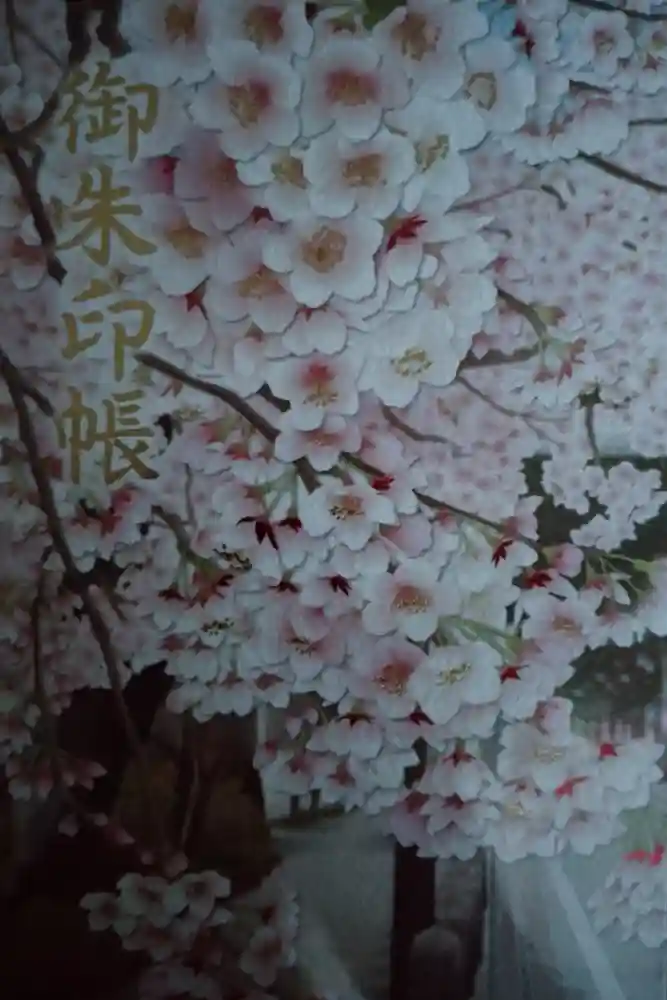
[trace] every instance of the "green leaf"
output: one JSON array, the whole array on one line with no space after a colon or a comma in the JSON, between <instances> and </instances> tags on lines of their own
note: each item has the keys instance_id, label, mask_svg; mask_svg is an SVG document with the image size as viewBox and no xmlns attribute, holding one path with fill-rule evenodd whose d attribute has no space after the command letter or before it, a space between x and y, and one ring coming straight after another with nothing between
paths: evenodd
<instances>
[{"instance_id":1,"label":"green leaf","mask_svg":"<svg viewBox=\"0 0 667 1000\"><path fill-rule=\"evenodd\" d=\"M364 26L369 30L385 18L396 9L403 5L395 0L366 0L366 9L363 20Z\"/></svg>"}]
</instances>

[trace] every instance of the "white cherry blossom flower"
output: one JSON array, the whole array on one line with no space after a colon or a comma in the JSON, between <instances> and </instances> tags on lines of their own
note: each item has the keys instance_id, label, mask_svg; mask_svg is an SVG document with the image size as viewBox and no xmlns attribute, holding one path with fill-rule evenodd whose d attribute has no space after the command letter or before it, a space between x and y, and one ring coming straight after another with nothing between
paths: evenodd
<instances>
[{"instance_id":1,"label":"white cherry blossom flower","mask_svg":"<svg viewBox=\"0 0 667 1000\"><path fill-rule=\"evenodd\" d=\"M283 335L282 342L286 351L293 355L302 356L315 352L326 354L338 354L346 344L348 328L344 315L333 306L333 300L319 308L300 307L293 322Z\"/></svg>"},{"instance_id":2,"label":"white cherry blossom flower","mask_svg":"<svg viewBox=\"0 0 667 1000\"><path fill-rule=\"evenodd\" d=\"M208 20L202 13L202 5L199 0L178 0L165 4L158 0L138 0L124 11L123 24L134 44L134 51L126 58L128 63L135 64L142 80L160 87L167 87L179 80L190 85L202 82L211 75L212 69L206 50Z\"/></svg>"},{"instance_id":3,"label":"white cherry blossom flower","mask_svg":"<svg viewBox=\"0 0 667 1000\"><path fill-rule=\"evenodd\" d=\"M537 727L529 723L518 723L505 727L501 735L502 748L498 760L498 774L506 780L531 779L541 791L553 792L573 775L585 775L595 769L595 755L590 743L586 739L572 735L563 735L557 739L540 731Z\"/></svg>"},{"instance_id":4,"label":"white cherry blossom flower","mask_svg":"<svg viewBox=\"0 0 667 1000\"><path fill-rule=\"evenodd\" d=\"M362 549L369 541L379 525L396 523L396 513L392 502L363 481L347 485L335 482L323 485L301 501L299 512L305 531L314 537L331 536L355 552Z\"/></svg>"},{"instance_id":5,"label":"white cherry blossom flower","mask_svg":"<svg viewBox=\"0 0 667 1000\"><path fill-rule=\"evenodd\" d=\"M233 159L248 160L259 154L270 144L283 147L289 146L299 135L299 122L296 110L301 90L301 79L287 62L272 56L260 54L252 43L239 41L209 53L217 77L201 85L194 97L190 109L195 120L205 128L217 131L221 148Z\"/></svg>"},{"instance_id":6,"label":"white cherry blossom flower","mask_svg":"<svg viewBox=\"0 0 667 1000\"><path fill-rule=\"evenodd\" d=\"M448 723L464 705L481 705L495 701L500 693L499 667L501 662L500 655L490 647L479 641L458 646L437 648L430 654L411 679L410 690L424 712L437 724Z\"/></svg>"},{"instance_id":7,"label":"white cherry blossom flower","mask_svg":"<svg viewBox=\"0 0 667 1000\"><path fill-rule=\"evenodd\" d=\"M334 35L318 50L317 55L306 64L304 75L304 93L301 109L304 135L314 136L327 130L334 122L345 136L353 140L367 140L378 130L383 111L404 106L409 98L409 86L401 68L381 61L380 54L369 40Z\"/></svg>"},{"instance_id":8,"label":"white cherry blossom flower","mask_svg":"<svg viewBox=\"0 0 667 1000\"><path fill-rule=\"evenodd\" d=\"M452 613L458 606L459 598L455 592L448 593L446 586L439 580L439 571L424 559L415 559L398 566L395 572L376 575L360 581L369 602L362 612L364 626L371 635L383 636L396 631L415 642L424 642L437 630L439 617L448 612Z\"/></svg>"},{"instance_id":9,"label":"white cherry blossom flower","mask_svg":"<svg viewBox=\"0 0 667 1000\"><path fill-rule=\"evenodd\" d=\"M273 148L251 160L237 165L238 173L244 184L249 186L257 198L268 210L276 221L289 222L297 215L308 213L310 209L309 185L304 173L303 161L304 157L303 151L293 146L288 149Z\"/></svg>"},{"instance_id":10,"label":"white cherry blossom flower","mask_svg":"<svg viewBox=\"0 0 667 1000\"><path fill-rule=\"evenodd\" d=\"M409 140L386 129L381 129L372 138L361 142L354 142L333 132L326 133L313 141L304 156L303 167L305 176L310 185L309 200L315 212L326 217L339 218L347 215L356 207L373 218L386 219L398 208L405 184L414 173L416 165L414 148Z\"/></svg>"},{"instance_id":11,"label":"white cherry blossom flower","mask_svg":"<svg viewBox=\"0 0 667 1000\"><path fill-rule=\"evenodd\" d=\"M470 0L454 4L444 4L434 0L411 0L410 5L397 7L376 26L373 33L381 49L385 51L389 59L401 66L422 92L430 92L440 100L446 100L455 94L463 81L464 65L460 50L465 43L485 35L488 29L487 20L476 4Z\"/></svg>"},{"instance_id":12,"label":"white cherry blossom flower","mask_svg":"<svg viewBox=\"0 0 667 1000\"><path fill-rule=\"evenodd\" d=\"M496 37L489 37L468 44L465 51L466 73L464 84L464 93L473 103L489 130L495 133L513 132L524 124L527 110L536 100L534 77L529 68L522 62L516 60L516 52L510 43Z\"/></svg>"},{"instance_id":13,"label":"white cherry blossom flower","mask_svg":"<svg viewBox=\"0 0 667 1000\"><path fill-rule=\"evenodd\" d=\"M313 430L307 431L291 426L288 412L280 425L280 432L276 440L274 450L276 458L289 464L301 458L307 458L315 470L319 472L330 470L339 460L342 451L357 454L361 444L361 433L356 425L340 416L333 414L326 416L321 426Z\"/></svg>"},{"instance_id":14,"label":"white cherry blossom flower","mask_svg":"<svg viewBox=\"0 0 667 1000\"><path fill-rule=\"evenodd\" d=\"M449 340L454 336L454 327L447 316L435 310L417 310L406 320L397 319L387 326L385 337L367 358L359 380L360 390L372 389L383 402L390 406L404 408L415 398L422 384L444 387L455 380L461 357L457 351L449 348Z\"/></svg>"},{"instance_id":15,"label":"white cherry blossom flower","mask_svg":"<svg viewBox=\"0 0 667 1000\"><path fill-rule=\"evenodd\" d=\"M262 262L263 244L269 232L262 227L249 227L238 230L230 236L229 242L219 247L212 279L207 288L205 299L206 308L225 321L235 321L249 317L264 333L276 333L284 331L294 318L297 310L297 303L287 287L283 276L273 271Z\"/></svg>"},{"instance_id":16,"label":"white cherry blossom flower","mask_svg":"<svg viewBox=\"0 0 667 1000\"><path fill-rule=\"evenodd\" d=\"M389 113L386 118L387 125L411 141L415 150L416 170L406 183L402 204L407 213L414 211L424 194L431 194L439 198L445 208L467 193L470 187L469 170L461 151L477 146L483 139L487 130L483 119L472 102L463 100L443 102L418 93L405 109Z\"/></svg>"},{"instance_id":17,"label":"white cherry blossom flower","mask_svg":"<svg viewBox=\"0 0 667 1000\"><path fill-rule=\"evenodd\" d=\"M367 698L377 705L379 712L388 718L405 718L415 709L415 700L407 689L410 678L424 658L424 653L419 647L398 636L391 636L370 644L366 643L358 649L352 649L349 678L350 694L360 698Z\"/></svg>"},{"instance_id":18,"label":"white cherry blossom flower","mask_svg":"<svg viewBox=\"0 0 667 1000\"><path fill-rule=\"evenodd\" d=\"M293 358L275 362L267 367L266 379L271 389L277 396L290 402L290 422L297 430L310 431L320 428L328 415L353 416L358 410L358 396L356 384L361 360L347 352L333 356L314 354L305 358Z\"/></svg>"},{"instance_id":19,"label":"white cherry blossom flower","mask_svg":"<svg viewBox=\"0 0 667 1000\"><path fill-rule=\"evenodd\" d=\"M355 210L344 218L335 220L313 216L296 218L286 233L267 236L263 249L263 259L266 266L286 276L292 293L297 301L308 307L320 307L334 294L357 301L372 294L377 282L374 256L384 237L382 225Z\"/></svg>"},{"instance_id":20,"label":"white cherry blossom flower","mask_svg":"<svg viewBox=\"0 0 667 1000\"><path fill-rule=\"evenodd\" d=\"M182 146L178 160L173 169L173 191L178 199L203 201L214 225L223 232L228 232L247 220L254 206L253 192L248 190L240 175L241 165L221 150L215 134L196 129Z\"/></svg>"},{"instance_id":21,"label":"white cherry blossom flower","mask_svg":"<svg viewBox=\"0 0 667 1000\"><path fill-rule=\"evenodd\" d=\"M144 210L146 218L150 221L157 238L157 250L146 259L155 280L164 293L171 295L186 295L202 284L209 276L214 268L217 248L221 237L210 221L204 208L197 203L180 203L170 195L156 194L146 198Z\"/></svg>"},{"instance_id":22,"label":"white cherry blossom flower","mask_svg":"<svg viewBox=\"0 0 667 1000\"><path fill-rule=\"evenodd\" d=\"M205 0L211 26L208 44L210 50L214 52L233 41L241 40L252 43L261 51L288 59L293 53L303 58L307 57L312 47L313 31L305 16L304 4L299 0L254 0L239 4L232 0Z\"/></svg>"}]
</instances>

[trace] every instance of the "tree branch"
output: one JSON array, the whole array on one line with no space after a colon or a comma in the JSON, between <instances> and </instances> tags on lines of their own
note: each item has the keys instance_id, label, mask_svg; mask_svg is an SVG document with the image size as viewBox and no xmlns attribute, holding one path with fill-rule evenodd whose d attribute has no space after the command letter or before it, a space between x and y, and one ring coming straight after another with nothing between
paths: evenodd
<instances>
[{"instance_id":1,"label":"tree branch","mask_svg":"<svg viewBox=\"0 0 667 1000\"><path fill-rule=\"evenodd\" d=\"M172 377L225 401L244 417L272 443L278 437L278 431L243 399L231 391L209 383L193 376L188 375L176 366L153 355L142 352L134 356L142 363ZM502 535L505 533L502 525L475 514L470 513L415 490L415 495L424 505L433 509L446 512L487 527ZM344 452L340 455L346 463L373 478L383 477L384 472L356 456ZM318 476L307 461L302 459L294 463L298 471L300 463L305 463L301 476L306 475L308 482L313 476L313 489L319 485ZM532 540L520 535L514 536L539 552L539 547Z\"/></svg>"},{"instance_id":2,"label":"tree branch","mask_svg":"<svg viewBox=\"0 0 667 1000\"><path fill-rule=\"evenodd\" d=\"M630 19L634 19L646 21L663 21L667 20L667 12L663 13L645 13L632 9L622 8L617 5L606 0L571 0L576 5L596 11L606 11L615 13L619 12L623 13Z\"/></svg>"},{"instance_id":3,"label":"tree branch","mask_svg":"<svg viewBox=\"0 0 667 1000\"><path fill-rule=\"evenodd\" d=\"M153 807L149 772L142 744L124 699L122 679L108 626L91 595L86 577L80 573L67 542L63 526L58 513L51 483L41 456L32 419L26 400L23 384L17 376L17 370L6 357L0 356L0 372L7 385L17 417L19 437L25 448L29 464L37 489L40 507L44 513L54 549L61 559L68 584L78 595L103 658L112 691L114 695L128 745L136 758L143 777L146 800L155 834L155 846L158 851L164 846L164 840L156 811Z\"/></svg>"},{"instance_id":4,"label":"tree branch","mask_svg":"<svg viewBox=\"0 0 667 1000\"><path fill-rule=\"evenodd\" d=\"M11 132L4 118L0 114L0 148L4 153L15 176L28 209L32 218L46 257L47 269L50 276L61 285L67 272L56 254L57 239L54 230L37 187L37 171L26 163L19 151L19 147L22 135L29 139L32 133L33 124L16 133Z\"/></svg>"},{"instance_id":5,"label":"tree branch","mask_svg":"<svg viewBox=\"0 0 667 1000\"><path fill-rule=\"evenodd\" d=\"M667 185L652 181L636 173L618 165L598 155L579 153L577 158L581 159L600 170L614 177L658 194L667 194Z\"/></svg>"},{"instance_id":6,"label":"tree branch","mask_svg":"<svg viewBox=\"0 0 667 1000\"><path fill-rule=\"evenodd\" d=\"M54 410L49 400L29 382L23 373L14 365L0 346L0 369L3 374L7 370L12 370L12 377L21 389L22 393L33 401L44 415L50 417L54 416Z\"/></svg>"},{"instance_id":7,"label":"tree branch","mask_svg":"<svg viewBox=\"0 0 667 1000\"><path fill-rule=\"evenodd\" d=\"M384 417L391 425L411 439L419 442L440 443L444 444L453 448L459 448L453 442L442 436L430 433L424 433L412 427L405 422L387 406L383 404L381 408Z\"/></svg>"},{"instance_id":8,"label":"tree branch","mask_svg":"<svg viewBox=\"0 0 667 1000\"><path fill-rule=\"evenodd\" d=\"M162 373L224 402L246 420L269 442L274 443L280 433L273 425L239 395L233 391L188 374L177 366L148 352L140 352L134 356L139 363ZM294 465L304 485L309 492L313 492L319 485L319 478L306 459L298 459Z\"/></svg>"}]
</instances>

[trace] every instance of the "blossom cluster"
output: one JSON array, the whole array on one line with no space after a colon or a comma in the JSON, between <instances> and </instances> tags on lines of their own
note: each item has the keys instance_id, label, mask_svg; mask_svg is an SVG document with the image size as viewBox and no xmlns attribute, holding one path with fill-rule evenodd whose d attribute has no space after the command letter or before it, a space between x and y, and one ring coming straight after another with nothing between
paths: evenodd
<instances>
[{"instance_id":1,"label":"blossom cluster","mask_svg":"<svg viewBox=\"0 0 667 1000\"><path fill-rule=\"evenodd\" d=\"M636 936L646 947L659 948L667 941L667 867L664 844L656 843L648 850L639 850L628 853L607 878L604 884L591 898L589 905L594 912L593 919L597 931L616 924L620 925L622 941Z\"/></svg>"},{"instance_id":2,"label":"blossom cluster","mask_svg":"<svg viewBox=\"0 0 667 1000\"><path fill-rule=\"evenodd\" d=\"M661 510L666 498L659 475L622 460L610 469L600 456L619 439L634 456L664 456L664 208L659 202L667 142L653 122L667 87L662 22L563 0L409 1L369 28L356 4L311 11L301 0L206 0L186 4L139 0L125 7L122 28L133 50L110 68L96 48L74 76L45 138L39 190L54 220L64 281L54 282L18 182L9 170L0 174L1 289L9 356L52 402L57 421L34 412L35 440L65 541L115 648L121 681L160 661L174 681L167 707L203 723L219 713L285 712L282 734L258 747L256 762L272 787L377 814L401 841L427 854L468 857L482 844L506 859L573 849L587 854L622 831L621 813L647 805L663 747L649 740L596 741L578 734L570 701L559 694L585 650L667 635L667 560L643 562L620 551ZM0 540L6 597L1 613L0 759L12 775L12 794L45 787L51 768L38 735L80 687L109 687L108 665L79 590L71 587L26 458L26 440L2 399L0 485L8 529ZM121 903L120 928L166 959L218 918L186 909L186 883L154 887L162 925ZM0 110L13 125L38 114L57 69L34 54L7 72ZM538 521L542 497L530 493L524 462L542 455L542 489L579 518L566 542L544 547ZM34 0L35 29L49 22L46 0Z\"/></svg>"},{"instance_id":3,"label":"blossom cluster","mask_svg":"<svg viewBox=\"0 0 667 1000\"><path fill-rule=\"evenodd\" d=\"M274 983L279 970L294 963L294 948L298 927L298 909L293 893L282 884L279 873L275 872L251 893L229 900L230 882L213 870L164 877L130 872L120 878L115 892L89 893L80 902L87 912L90 928L97 931L111 930L120 937L125 950L145 952L152 958L151 968L140 978L141 997L161 999L185 994L205 1000L218 1000L234 988L254 991L253 996L271 998L267 991Z\"/></svg>"}]
</instances>

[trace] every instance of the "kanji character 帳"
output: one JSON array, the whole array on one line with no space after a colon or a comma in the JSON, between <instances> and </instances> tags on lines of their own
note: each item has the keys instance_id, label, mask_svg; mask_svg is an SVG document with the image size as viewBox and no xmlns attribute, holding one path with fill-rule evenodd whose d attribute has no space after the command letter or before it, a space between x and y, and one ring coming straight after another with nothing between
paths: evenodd
<instances>
[{"instance_id":1,"label":"kanji character \u5e33","mask_svg":"<svg viewBox=\"0 0 667 1000\"><path fill-rule=\"evenodd\" d=\"M141 410L142 390L133 390L114 394L102 403L104 412L102 420L96 410L84 403L82 393L78 390L70 390L71 404L60 416L59 425L60 447L68 449L70 458L70 478L75 485L81 482L83 455L94 451L96 445L101 445L101 462L105 481L111 485L117 483L130 473L135 473L140 479L153 479L158 474L148 466L142 458L149 450L153 432L152 427L144 426L136 415Z\"/></svg>"}]
</instances>

